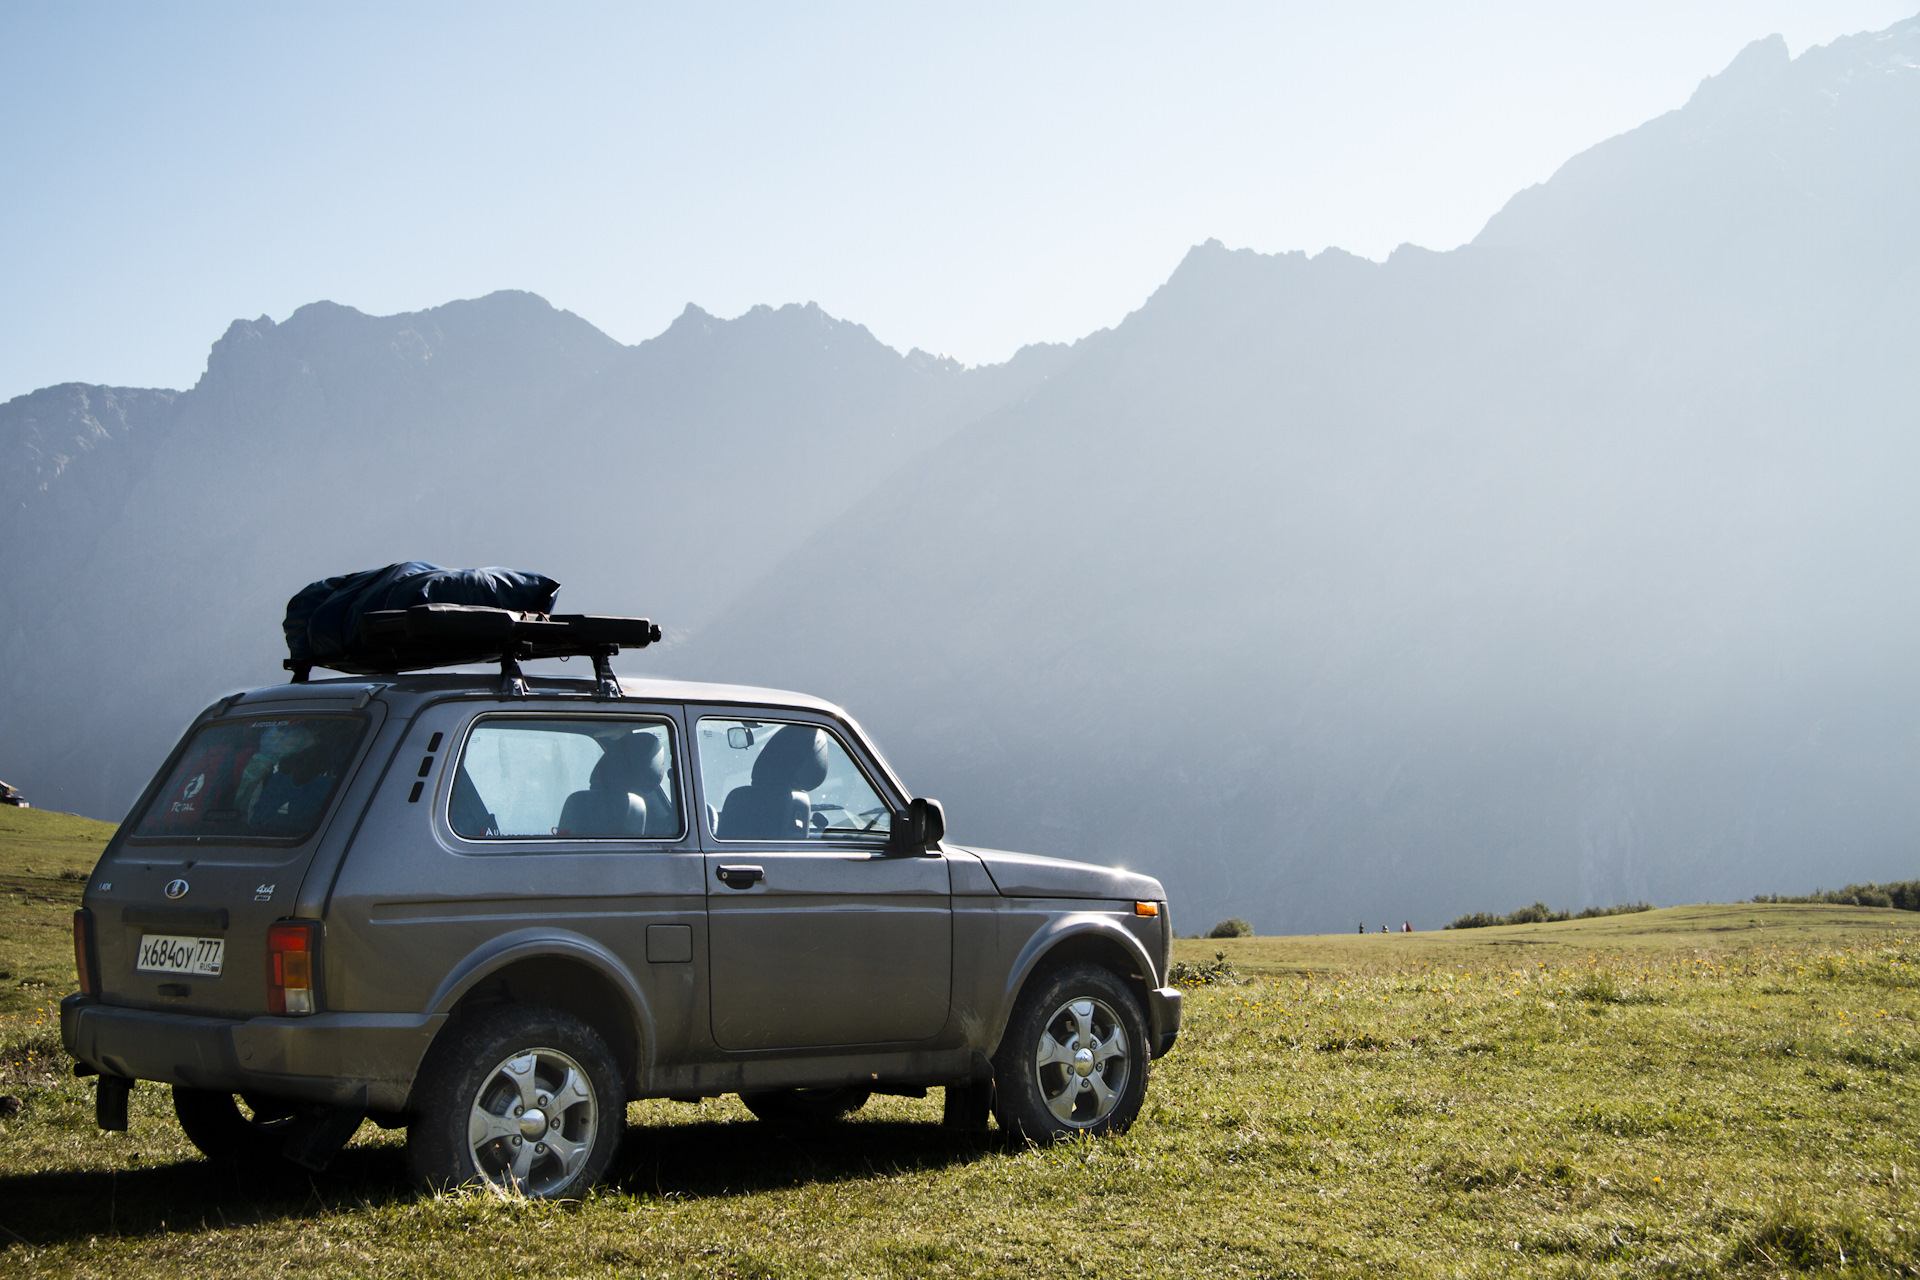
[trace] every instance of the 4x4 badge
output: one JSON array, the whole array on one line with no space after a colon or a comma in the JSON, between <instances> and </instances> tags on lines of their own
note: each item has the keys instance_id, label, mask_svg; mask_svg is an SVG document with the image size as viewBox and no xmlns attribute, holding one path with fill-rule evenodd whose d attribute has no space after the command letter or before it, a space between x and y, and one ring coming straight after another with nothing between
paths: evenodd
<instances>
[{"instance_id":1,"label":"4x4 badge","mask_svg":"<svg viewBox=\"0 0 1920 1280\"><path fill-rule=\"evenodd\" d=\"M168 899L177 899L186 895L190 886L184 879L174 879L165 886L164 893Z\"/></svg>"},{"instance_id":2,"label":"4x4 badge","mask_svg":"<svg viewBox=\"0 0 1920 1280\"><path fill-rule=\"evenodd\" d=\"M254 902L265 902L270 901L276 889L276 884L261 884L256 887Z\"/></svg>"}]
</instances>

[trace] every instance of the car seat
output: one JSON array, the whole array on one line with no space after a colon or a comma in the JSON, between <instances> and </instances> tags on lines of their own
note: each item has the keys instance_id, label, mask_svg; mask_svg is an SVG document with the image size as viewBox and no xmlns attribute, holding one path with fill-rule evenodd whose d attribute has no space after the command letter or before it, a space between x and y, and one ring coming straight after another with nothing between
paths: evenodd
<instances>
[{"instance_id":1,"label":"car seat","mask_svg":"<svg viewBox=\"0 0 1920 1280\"><path fill-rule=\"evenodd\" d=\"M825 779L828 768L828 742L826 733L810 726L788 724L769 737L755 761L749 785L731 790L721 809L715 836L729 840L802 840L807 838L811 811L810 791Z\"/></svg>"},{"instance_id":2,"label":"car seat","mask_svg":"<svg viewBox=\"0 0 1920 1280\"><path fill-rule=\"evenodd\" d=\"M635 734L637 742L653 744L651 753L639 744L632 748L636 756L645 755L646 759L635 780L646 784L634 788L646 806L646 837L671 837L680 834L679 812L668 778L670 753L665 749L660 739L650 734Z\"/></svg>"},{"instance_id":3,"label":"car seat","mask_svg":"<svg viewBox=\"0 0 1920 1280\"><path fill-rule=\"evenodd\" d=\"M463 761L455 776L452 791L450 817L451 826L456 833L469 839L500 836L498 818L486 806Z\"/></svg>"},{"instance_id":4,"label":"car seat","mask_svg":"<svg viewBox=\"0 0 1920 1280\"><path fill-rule=\"evenodd\" d=\"M573 792L564 803L554 834L581 837L643 837L651 834L649 818L656 802L662 812L652 825L659 826L662 818L668 825L665 835L677 831L678 823L664 797L663 783L666 771L666 754L659 739L649 733L633 733L608 745L590 774L588 790Z\"/></svg>"}]
</instances>

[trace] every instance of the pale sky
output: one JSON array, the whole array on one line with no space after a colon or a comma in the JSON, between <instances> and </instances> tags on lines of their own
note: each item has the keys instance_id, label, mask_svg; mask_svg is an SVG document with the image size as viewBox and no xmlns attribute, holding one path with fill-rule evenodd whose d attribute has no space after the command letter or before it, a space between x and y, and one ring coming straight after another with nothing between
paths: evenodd
<instances>
[{"instance_id":1,"label":"pale sky","mask_svg":"<svg viewBox=\"0 0 1920 1280\"><path fill-rule=\"evenodd\" d=\"M1467 240L1506 199L1585 147L1676 106L1750 41L1779 31L1793 51L1910 16L1917 0L1622 0L1616 3L907 5L126 5L0 3L0 399L63 380L187 388L227 323L327 299L384 315L511 287L532 290L628 343L655 335L690 301L726 317L757 304L814 301L903 351L915 345L971 364L1004 360L1025 342L1073 339L1118 321L1161 283L1191 245L1212 238L1266 252L1338 246L1377 259L1403 241L1443 250Z\"/></svg>"}]
</instances>

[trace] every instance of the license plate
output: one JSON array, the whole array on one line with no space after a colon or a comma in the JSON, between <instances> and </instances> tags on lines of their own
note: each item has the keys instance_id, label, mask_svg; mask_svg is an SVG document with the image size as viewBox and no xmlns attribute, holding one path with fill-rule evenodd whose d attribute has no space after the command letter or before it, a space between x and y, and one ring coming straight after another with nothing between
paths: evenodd
<instances>
[{"instance_id":1,"label":"license plate","mask_svg":"<svg viewBox=\"0 0 1920 1280\"><path fill-rule=\"evenodd\" d=\"M158 935L144 935L137 950L136 969L141 971L216 976L220 975L224 953L224 939Z\"/></svg>"}]
</instances>

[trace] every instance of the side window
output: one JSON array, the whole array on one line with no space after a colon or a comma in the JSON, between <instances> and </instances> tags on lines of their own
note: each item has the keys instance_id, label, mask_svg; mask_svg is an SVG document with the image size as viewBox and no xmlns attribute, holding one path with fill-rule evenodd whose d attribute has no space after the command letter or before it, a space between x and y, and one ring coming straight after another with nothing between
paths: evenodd
<instances>
[{"instance_id":1,"label":"side window","mask_svg":"<svg viewBox=\"0 0 1920 1280\"><path fill-rule=\"evenodd\" d=\"M891 811L834 733L812 725L741 719L703 718L698 725L698 747L710 829L718 840L797 840L814 839L886 841Z\"/></svg>"},{"instance_id":2,"label":"side window","mask_svg":"<svg viewBox=\"0 0 1920 1280\"><path fill-rule=\"evenodd\" d=\"M467 737L454 778L448 816L454 833L471 840L673 839L684 831L670 724L658 720L593 716L552 717L492 716L477 720Z\"/></svg>"}]
</instances>

